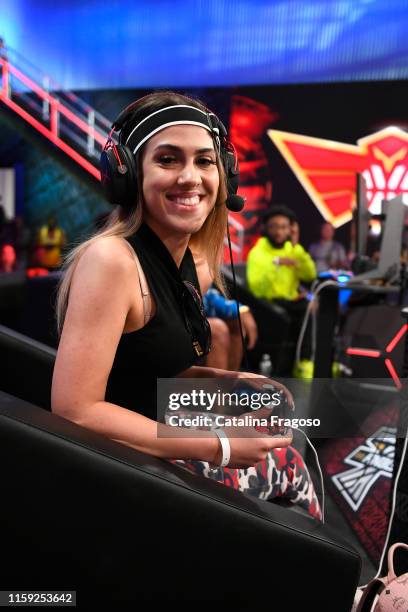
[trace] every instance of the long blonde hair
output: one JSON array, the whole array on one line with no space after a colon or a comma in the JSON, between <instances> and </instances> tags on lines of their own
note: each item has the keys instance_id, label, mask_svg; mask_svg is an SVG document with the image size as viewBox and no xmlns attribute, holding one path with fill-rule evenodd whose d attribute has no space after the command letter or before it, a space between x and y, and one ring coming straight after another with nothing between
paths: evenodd
<instances>
[{"instance_id":1,"label":"long blonde hair","mask_svg":"<svg viewBox=\"0 0 408 612\"><path fill-rule=\"evenodd\" d=\"M135 206L129 209L118 206L111 212L104 226L88 239L71 250L65 258L63 268L64 273L58 288L56 304L57 333L61 334L67 309L72 278L79 260L87 248L94 242L100 238L114 236L126 238L134 234L139 228L143 220L142 161L142 146L136 157L136 161L138 173L138 192L135 196ZM211 276L221 291L225 292L224 284L221 272L224 239L227 223L227 210L225 204L227 196L226 176L222 162L217 151L217 164L220 180L215 206L198 232L191 236L189 246L207 260ZM205 106L199 101L171 91L153 93L143 98L140 102L135 104L135 117L139 121L149 114L166 106L178 104L188 104L203 110L207 110ZM134 123L133 119L122 128L121 134L131 130Z\"/></svg>"}]
</instances>

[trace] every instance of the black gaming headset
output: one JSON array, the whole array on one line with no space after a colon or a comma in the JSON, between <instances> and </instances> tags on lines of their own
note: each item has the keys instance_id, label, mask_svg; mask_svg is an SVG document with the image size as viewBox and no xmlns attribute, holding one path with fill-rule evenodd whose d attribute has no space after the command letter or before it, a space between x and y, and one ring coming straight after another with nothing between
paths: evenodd
<instances>
[{"instance_id":1,"label":"black gaming headset","mask_svg":"<svg viewBox=\"0 0 408 612\"><path fill-rule=\"evenodd\" d=\"M227 209L238 213L244 207L244 199L237 195L239 179L239 168L237 155L234 147L227 137L227 131L224 125L215 114L208 110L204 111L196 107L185 104L175 104L152 112L146 117L137 122L137 116L141 99L124 109L113 123L111 131L100 157L101 181L104 192L108 201L112 204L128 208L134 207L138 188L138 176L136 158L136 153L145 142L158 131L172 125L183 124L191 124L204 127L211 133L225 170L228 194L226 202ZM134 127L124 140L122 128L129 123L136 119ZM119 143L115 144L112 138L113 132L119 132Z\"/></svg>"}]
</instances>

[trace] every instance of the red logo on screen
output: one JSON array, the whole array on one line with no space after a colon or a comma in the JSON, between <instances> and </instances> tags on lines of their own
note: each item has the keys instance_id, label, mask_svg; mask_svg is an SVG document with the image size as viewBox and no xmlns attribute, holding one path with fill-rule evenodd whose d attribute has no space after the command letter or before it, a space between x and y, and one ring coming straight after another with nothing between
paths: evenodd
<instances>
[{"instance_id":1,"label":"red logo on screen","mask_svg":"<svg viewBox=\"0 0 408 612\"><path fill-rule=\"evenodd\" d=\"M369 209L373 214L380 212L381 200L390 199L401 193L405 193L408 203L408 134L397 127L389 127L360 139L353 145L274 130L269 130L268 135L277 147L324 218L338 228L351 219L356 197L356 173L361 173L366 180Z\"/></svg>"}]
</instances>

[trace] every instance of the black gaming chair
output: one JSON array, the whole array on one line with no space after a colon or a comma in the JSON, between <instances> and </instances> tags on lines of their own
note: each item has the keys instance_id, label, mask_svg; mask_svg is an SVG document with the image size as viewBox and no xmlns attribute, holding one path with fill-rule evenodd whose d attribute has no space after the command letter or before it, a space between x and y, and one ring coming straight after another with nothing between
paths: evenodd
<instances>
[{"instance_id":1,"label":"black gaming chair","mask_svg":"<svg viewBox=\"0 0 408 612\"><path fill-rule=\"evenodd\" d=\"M227 610L284 609L289 611L310 608L342 612L350 611L360 572L360 557L348 546L338 542L332 532L307 516L243 494L213 481L193 474L164 460L147 455L81 427L48 411L51 374L55 352L21 335L0 328L0 350L11 366L0 374L0 449L2 496L0 515L2 527L1 552L4 561L1 574L3 590L76 590L78 609L100 608L118 610L140 607L146 602L161 607L172 603L182 610L211 603ZM23 398L37 398L39 407L27 402Z\"/></svg>"}]
</instances>

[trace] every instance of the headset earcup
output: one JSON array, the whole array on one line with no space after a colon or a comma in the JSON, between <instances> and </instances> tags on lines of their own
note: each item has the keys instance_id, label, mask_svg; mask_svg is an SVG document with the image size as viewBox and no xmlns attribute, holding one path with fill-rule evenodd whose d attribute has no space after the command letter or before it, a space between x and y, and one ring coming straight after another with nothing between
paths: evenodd
<instances>
[{"instance_id":1,"label":"headset earcup","mask_svg":"<svg viewBox=\"0 0 408 612\"><path fill-rule=\"evenodd\" d=\"M116 171L117 161L113 153L112 149L107 149L102 151L100 159L101 184L105 196L108 202L112 204L116 204L114 197L115 192L114 181L114 176Z\"/></svg>"},{"instance_id":2,"label":"headset earcup","mask_svg":"<svg viewBox=\"0 0 408 612\"><path fill-rule=\"evenodd\" d=\"M233 150L224 149L222 155L222 159L226 175L228 196L227 195L226 205L229 210L233 212L240 212L243 208L246 200L237 194L239 183L239 169L238 160Z\"/></svg>"},{"instance_id":3,"label":"headset earcup","mask_svg":"<svg viewBox=\"0 0 408 612\"><path fill-rule=\"evenodd\" d=\"M125 207L137 207L138 189L137 167L135 158L131 150L127 147L123 145L120 145L120 153L123 163L127 168L127 172L123 175L125 179L123 183L123 191L121 194L121 205Z\"/></svg>"},{"instance_id":4,"label":"headset earcup","mask_svg":"<svg viewBox=\"0 0 408 612\"><path fill-rule=\"evenodd\" d=\"M116 151L121 163L120 164L112 148L102 151L100 160L101 182L106 198L112 205L120 205L124 207L129 207L137 205L137 172L135 160L131 151L126 147L122 145L116 145Z\"/></svg>"}]
</instances>

